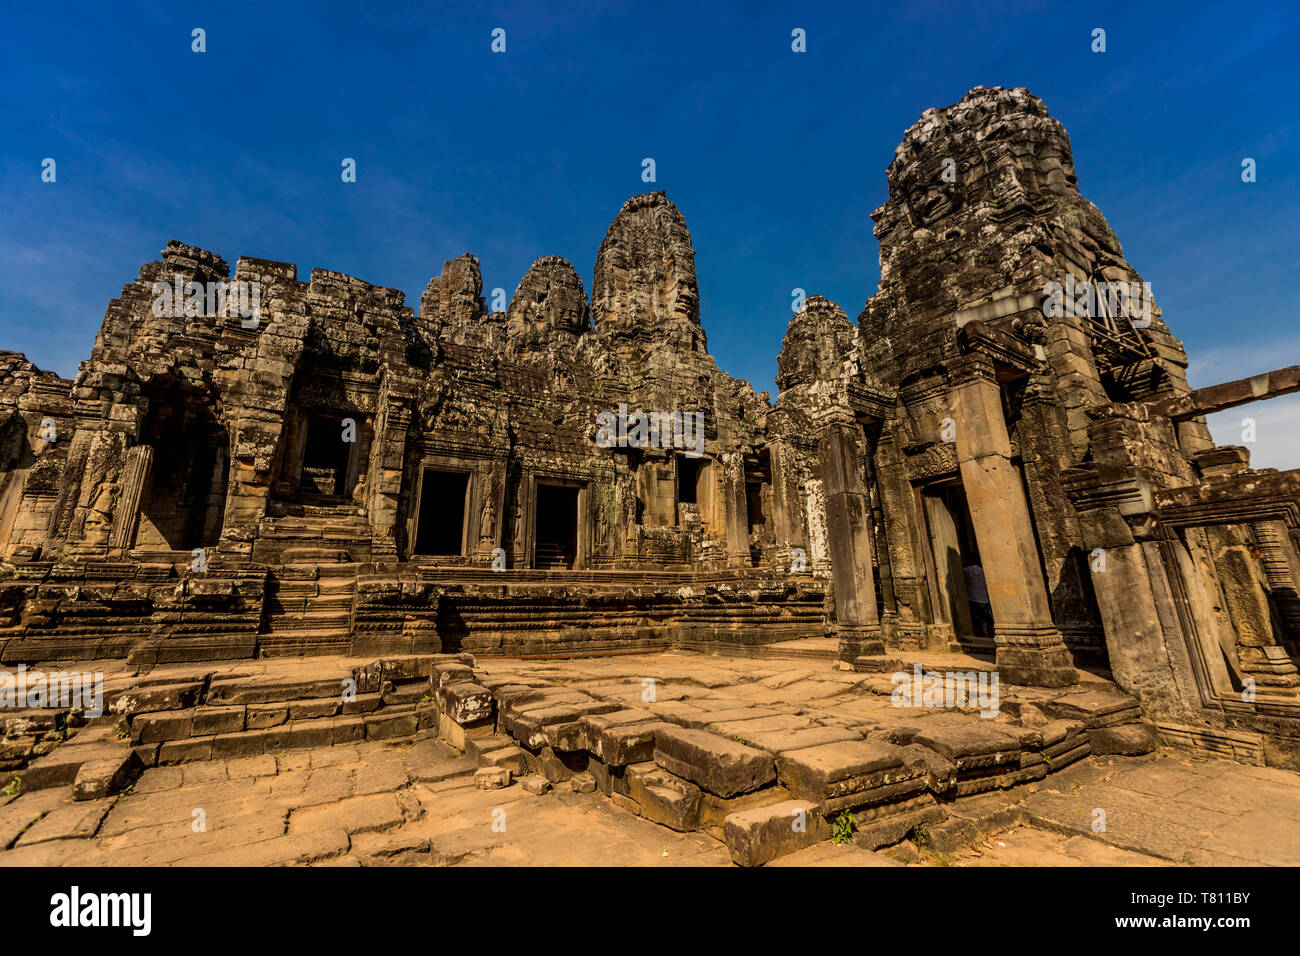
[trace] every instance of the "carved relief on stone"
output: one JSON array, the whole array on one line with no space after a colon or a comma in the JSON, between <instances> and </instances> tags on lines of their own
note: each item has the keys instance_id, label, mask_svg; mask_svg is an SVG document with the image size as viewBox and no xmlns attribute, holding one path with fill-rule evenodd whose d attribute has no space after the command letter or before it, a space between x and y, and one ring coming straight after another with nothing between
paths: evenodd
<instances>
[{"instance_id":1,"label":"carved relief on stone","mask_svg":"<svg viewBox=\"0 0 1300 956\"><path fill-rule=\"evenodd\" d=\"M480 518L480 540L495 540L496 522L497 513L495 500L496 496L495 484L489 481L485 490L483 503Z\"/></svg>"},{"instance_id":2,"label":"carved relief on stone","mask_svg":"<svg viewBox=\"0 0 1300 956\"><path fill-rule=\"evenodd\" d=\"M117 484L111 480L103 480L96 487L85 522L84 542L95 546L107 544L112 526L112 515L117 492Z\"/></svg>"}]
</instances>

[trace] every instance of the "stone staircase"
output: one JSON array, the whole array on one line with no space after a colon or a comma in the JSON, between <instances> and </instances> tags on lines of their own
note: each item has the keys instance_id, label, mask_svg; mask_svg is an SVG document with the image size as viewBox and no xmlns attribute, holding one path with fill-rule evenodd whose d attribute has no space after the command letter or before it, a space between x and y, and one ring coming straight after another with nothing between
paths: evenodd
<instances>
[{"instance_id":1,"label":"stone staircase","mask_svg":"<svg viewBox=\"0 0 1300 956\"><path fill-rule=\"evenodd\" d=\"M271 672L245 674L170 670L166 675L141 677L107 697L108 713L90 720L79 710L46 708L7 715L4 740L0 752L0 791L22 792L74 784L74 799L83 800L121 792L147 767L216 759L226 759L370 740L385 740L438 732L439 712L435 694L441 681L470 675L470 656L436 654L381 659L323 676L287 677Z\"/></svg>"},{"instance_id":2,"label":"stone staircase","mask_svg":"<svg viewBox=\"0 0 1300 956\"><path fill-rule=\"evenodd\" d=\"M546 570L562 570L569 569L572 563L565 553L560 543L553 539L539 537L535 543L534 562L535 568Z\"/></svg>"},{"instance_id":3,"label":"stone staircase","mask_svg":"<svg viewBox=\"0 0 1300 956\"><path fill-rule=\"evenodd\" d=\"M357 564L287 564L272 571L268 587L263 629L258 643L268 655L346 653L350 648L353 630L357 576Z\"/></svg>"}]
</instances>

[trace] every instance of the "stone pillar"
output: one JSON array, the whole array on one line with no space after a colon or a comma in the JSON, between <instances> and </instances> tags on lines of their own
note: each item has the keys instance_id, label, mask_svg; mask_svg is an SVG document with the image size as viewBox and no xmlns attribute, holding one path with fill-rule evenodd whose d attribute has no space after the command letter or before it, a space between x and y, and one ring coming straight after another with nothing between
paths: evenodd
<instances>
[{"instance_id":1,"label":"stone pillar","mask_svg":"<svg viewBox=\"0 0 1300 956\"><path fill-rule=\"evenodd\" d=\"M406 439L411 417L410 407L406 404L404 395L395 394L396 390L389 389L381 415L377 417L367 476L368 488L367 514L372 554L376 558L396 559L397 555L397 530L399 514L399 503L405 475Z\"/></svg>"},{"instance_id":2,"label":"stone pillar","mask_svg":"<svg viewBox=\"0 0 1300 956\"><path fill-rule=\"evenodd\" d=\"M900 633L911 633L921 640L921 635L933 630L946 631L941 643L946 647L952 631L945 625L926 625L932 618L924 568L923 549L926 545L922 524L897 434L897 426L887 423L882 429L875 448L875 477L885 541L889 554L894 602Z\"/></svg>"},{"instance_id":3,"label":"stone pillar","mask_svg":"<svg viewBox=\"0 0 1300 956\"><path fill-rule=\"evenodd\" d=\"M1061 475L1075 463L1067 423L1067 415L1053 379L1045 375L1032 375L1023 390L1018 431L1019 449L1029 497L1029 504L1040 548L1053 617L1067 645L1076 654L1102 655L1106 648L1099 610L1089 587L1078 517L1063 488Z\"/></svg>"},{"instance_id":4,"label":"stone pillar","mask_svg":"<svg viewBox=\"0 0 1300 956\"><path fill-rule=\"evenodd\" d=\"M720 502L725 524L729 566L750 566L748 515L743 456L735 452L722 454L718 460L720 473Z\"/></svg>"},{"instance_id":5,"label":"stone pillar","mask_svg":"<svg viewBox=\"0 0 1300 956\"><path fill-rule=\"evenodd\" d=\"M150 481L154 450L150 444L131 446L126 452L120 491L109 542L110 549L125 550L133 547L138 523L140 505L143 491Z\"/></svg>"},{"instance_id":6,"label":"stone pillar","mask_svg":"<svg viewBox=\"0 0 1300 956\"><path fill-rule=\"evenodd\" d=\"M778 440L771 442L770 451L773 513L772 518L778 559L784 566L789 567L792 548L805 549L804 526L796 453L785 441ZM809 561L805 553L805 568Z\"/></svg>"},{"instance_id":7,"label":"stone pillar","mask_svg":"<svg viewBox=\"0 0 1300 956\"><path fill-rule=\"evenodd\" d=\"M476 476L478 483L478 493L473 496L473 503L477 510L477 521L471 520L471 529L476 535L469 550L476 563L490 564L495 550L500 547L506 472L506 464L504 460L489 462Z\"/></svg>"},{"instance_id":8,"label":"stone pillar","mask_svg":"<svg viewBox=\"0 0 1300 956\"><path fill-rule=\"evenodd\" d=\"M828 543L831 556L836 621L841 661L851 663L861 656L883 656L884 650L872 569L872 535L869 500L862 480L857 438L861 430L855 423L833 421L822 428L819 437L821 477L825 495Z\"/></svg>"},{"instance_id":9,"label":"stone pillar","mask_svg":"<svg viewBox=\"0 0 1300 956\"><path fill-rule=\"evenodd\" d=\"M1269 588L1293 641L1300 642L1300 594L1296 591L1300 583L1300 561L1294 550L1288 529L1281 520L1253 522L1251 526L1255 540L1260 550Z\"/></svg>"},{"instance_id":10,"label":"stone pillar","mask_svg":"<svg viewBox=\"0 0 1300 956\"><path fill-rule=\"evenodd\" d=\"M1078 682L1071 657L1052 618L1022 479L1011 461L1011 448L1002 407L1001 392L990 361L972 354L950 369L950 406L954 422L959 467L981 558L994 619L997 667L1003 679L1012 683L1052 687L1067 686Z\"/></svg>"}]
</instances>

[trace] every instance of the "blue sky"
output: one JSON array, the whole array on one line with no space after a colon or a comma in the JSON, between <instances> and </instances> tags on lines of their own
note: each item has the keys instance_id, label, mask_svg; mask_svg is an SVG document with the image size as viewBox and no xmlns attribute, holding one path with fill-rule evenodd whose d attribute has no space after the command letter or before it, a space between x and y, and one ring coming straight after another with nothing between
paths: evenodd
<instances>
[{"instance_id":1,"label":"blue sky","mask_svg":"<svg viewBox=\"0 0 1300 956\"><path fill-rule=\"evenodd\" d=\"M241 255L296 262L302 279L319 266L404 290L411 305L444 261L468 250L481 259L485 289L513 289L534 258L553 253L573 261L589 290L597 246L624 199L650 189L665 189L692 229L708 345L722 368L774 393L775 363L795 287L828 295L855 318L880 278L868 213L886 199L885 170L904 131L927 107L951 105L975 85L1028 86L1070 132L1081 191L1101 208L1191 355L1194 385L1300 362L1295 283L1300 226L1299 15L1295 4L1109 3L864 4L772 3L529 3L471 6L339 3L11 5L0 41L0 347L24 352L39 365L69 376L88 354L106 305L171 238L213 250L232 263ZM1256 464L1300 464L1300 402L1284 399L1257 407ZM1237 444L1239 412L1215 419L1216 438ZM340 182L342 158L357 159L357 183ZM207 30L207 53L190 52L193 27ZM1257 160L1258 182L1241 182L1242 158ZM1091 53L1091 30L1107 30L1107 52ZM57 161L57 183L40 182L44 157ZM640 180L644 157L656 160L657 183ZM506 53L489 50L495 27L506 29ZM792 53L790 33L806 30L807 53Z\"/></svg>"}]
</instances>

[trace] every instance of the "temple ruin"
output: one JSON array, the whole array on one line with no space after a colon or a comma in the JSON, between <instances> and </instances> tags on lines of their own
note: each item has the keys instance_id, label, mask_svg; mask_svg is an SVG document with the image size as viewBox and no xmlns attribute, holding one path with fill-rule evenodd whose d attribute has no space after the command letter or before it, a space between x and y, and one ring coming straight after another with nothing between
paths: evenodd
<instances>
[{"instance_id":1,"label":"temple ruin","mask_svg":"<svg viewBox=\"0 0 1300 956\"><path fill-rule=\"evenodd\" d=\"M690 234L683 214L661 191L628 199L607 229L588 290L572 263L547 255L528 268L503 313L486 308L478 261L470 254L446 262L412 309L401 292L318 268L302 283L295 264L219 255L174 241L110 302L90 355L71 382L0 351L0 664L124 659L142 674L159 665L312 655L555 658L673 649L753 656L773 642L834 637L840 671L891 674L914 652L983 656L1006 683L1050 699L1076 686L1084 669L1107 676L1135 705L1125 716L1147 739L1300 771L1300 470L1250 469L1246 448L1212 443L1205 414L1300 389L1300 367L1196 391L1187 384L1187 355L1158 310L1104 290L1143 287L1102 213L1079 193L1067 132L1026 89L976 88L953 107L927 110L906 133L888 169L889 201L873 212L882 280L854 323L841 306L814 294L791 319L778 358L776 400L720 370L707 350ZM1067 280L1089 300L1049 315L1046 289ZM618 441L598 441L602 414L617 421ZM985 582L987 603L968 593L973 565Z\"/></svg>"}]
</instances>

